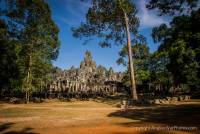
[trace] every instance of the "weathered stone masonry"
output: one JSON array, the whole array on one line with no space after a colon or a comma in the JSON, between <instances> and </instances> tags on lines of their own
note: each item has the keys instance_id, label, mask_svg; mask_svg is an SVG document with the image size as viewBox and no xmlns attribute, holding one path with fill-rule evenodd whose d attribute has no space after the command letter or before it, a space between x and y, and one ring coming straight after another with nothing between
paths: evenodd
<instances>
[{"instance_id":1,"label":"weathered stone masonry","mask_svg":"<svg viewBox=\"0 0 200 134\"><path fill-rule=\"evenodd\" d=\"M91 53L88 51L86 51L84 59L81 63L79 68L77 68L71 67L71 69L63 71L58 74L55 74L55 77L53 82L51 83L49 91L50 97L56 97L77 98L81 98L90 97L103 96L113 94L119 90L119 83L121 82L122 74L123 73L115 73L111 67L108 71L105 67L101 66L96 67L96 63L92 59Z\"/></svg>"}]
</instances>

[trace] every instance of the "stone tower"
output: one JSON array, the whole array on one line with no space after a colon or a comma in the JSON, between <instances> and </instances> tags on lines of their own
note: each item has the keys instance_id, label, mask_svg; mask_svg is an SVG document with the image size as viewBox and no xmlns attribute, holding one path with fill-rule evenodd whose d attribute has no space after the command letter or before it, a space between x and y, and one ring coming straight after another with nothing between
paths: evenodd
<instances>
[{"instance_id":1,"label":"stone tower","mask_svg":"<svg viewBox=\"0 0 200 134\"><path fill-rule=\"evenodd\" d=\"M96 70L96 65L95 61L93 61L91 54L88 50L85 52L84 60L83 60L80 65L80 69L89 69L87 70L91 72Z\"/></svg>"},{"instance_id":2,"label":"stone tower","mask_svg":"<svg viewBox=\"0 0 200 134\"><path fill-rule=\"evenodd\" d=\"M115 93L119 87L118 86L121 81L121 74L119 73L113 72L115 71L111 68L108 70L104 67L100 65L97 67L96 63L92 58L92 54L88 51L86 51L85 54L83 61L80 64L80 68L77 68L73 67L70 69L62 72L60 73L65 75L56 75L57 77L55 78L50 86L50 90L49 91L51 95L55 96L59 95L69 97L69 98L85 96L103 96Z\"/></svg>"}]
</instances>

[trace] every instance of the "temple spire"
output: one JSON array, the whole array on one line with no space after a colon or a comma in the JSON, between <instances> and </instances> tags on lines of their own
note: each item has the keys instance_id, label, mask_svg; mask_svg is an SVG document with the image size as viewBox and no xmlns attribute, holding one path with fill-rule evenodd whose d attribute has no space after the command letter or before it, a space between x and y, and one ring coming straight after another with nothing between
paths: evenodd
<instances>
[{"instance_id":1,"label":"temple spire","mask_svg":"<svg viewBox=\"0 0 200 134\"><path fill-rule=\"evenodd\" d=\"M80 67L81 68L89 67L93 69L96 69L96 63L97 62L93 61L92 56L90 51L86 50L84 60L81 62Z\"/></svg>"}]
</instances>

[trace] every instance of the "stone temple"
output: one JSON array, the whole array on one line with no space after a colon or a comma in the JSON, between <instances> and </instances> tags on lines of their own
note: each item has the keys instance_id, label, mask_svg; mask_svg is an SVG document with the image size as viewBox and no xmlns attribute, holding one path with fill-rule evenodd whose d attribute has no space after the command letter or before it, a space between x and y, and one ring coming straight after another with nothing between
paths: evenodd
<instances>
[{"instance_id":1,"label":"stone temple","mask_svg":"<svg viewBox=\"0 0 200 134\"><path fill-rule=\"evenodd\" d=\"M83 98L94 97L111 95L120 90L121 81L122 77L122 73L118 72L114 72L112 68L108 69L102 66L101 65L97 66L95 61L92 58L92 54L88 51L86 51L85 54L84 60L80 63L80 67L78 68L72 67L68 70L61 71L61 72L54 75L54 79L50 86L49 92L50 96L50 97L77 98Z\"/></svg>"}]
</instances>

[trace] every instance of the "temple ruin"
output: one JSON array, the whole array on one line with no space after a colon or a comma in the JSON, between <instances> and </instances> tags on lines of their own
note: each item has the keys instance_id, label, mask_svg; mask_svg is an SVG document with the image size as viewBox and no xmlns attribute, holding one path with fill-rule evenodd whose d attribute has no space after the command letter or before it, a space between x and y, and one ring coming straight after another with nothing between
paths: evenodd
<instances>
[{"instance_id":1,"label":"temple ruin","mask_svg":"<svg viewBox=\"0 0 200 134\"><path fill-rule=\"evenodd\" d=\"M80 67L78 68L72 67L68 70L61 71L61 72L54 75L54 79L50 86L49 91L50 97L54 97L75 98L84 98L101 96L105 96L113 94L119 90L122 77L122 73L118 72L114 72L112 68L108 69L102 66L101 65L97 66L95 61L92 58L92 54L88 51L86 51L85 54L84 60L80 63Z\"/></svg>"}]
</instances>

